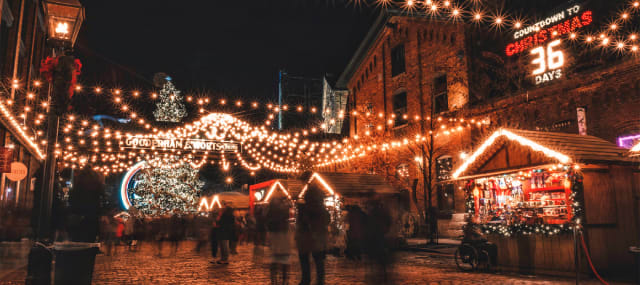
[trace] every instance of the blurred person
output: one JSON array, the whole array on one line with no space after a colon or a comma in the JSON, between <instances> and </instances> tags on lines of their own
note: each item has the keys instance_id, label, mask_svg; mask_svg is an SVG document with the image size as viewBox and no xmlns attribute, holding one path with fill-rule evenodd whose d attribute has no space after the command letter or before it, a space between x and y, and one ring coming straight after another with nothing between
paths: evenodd
<instances>
[{"instance_id":1,"label":"blurred person","mask_svg":"<svg viewBox=\"0 0 640 285\"><path fill-rule=\"evenodd\" d=\"M325 270L324 264L326 255L326 250L328 238L328 228L330 221L330 216L324 205L324 196L321 189L315 186L309 185L304 197L304 203L299 205L298 216L296 222L296 243L298 250L302 276L301 285L309 285L311 280L310 275L311 271L310 264L310 255L312 256L316 267L316 280L317 284L324 284Z\"/></svg>"},{"instance_id":2,"label":"blurred person","mask_svg":"<svg viewBox=\"0 0 640 285\"><path fill-rule=\"evenodd\" d=\"M74 179L74 186L70 191L69 198L70 208L69 206L70 217L68 226L68 230L72 241L81 242L95 242L98 234L99 226L100 201L104 193L104 179L101 174L93 170L91 166L87 165L84 168L77 170Z\"/></svg>"},{"instance_id":3,"label":"blurred person","mask_svg":"<svg viewBox=\"0 0 640 285\"><path fill-rule=\"evenodd\" d=\"M210 231L210 223L208 218L204 216L198 215L193 218L193 229L197 242L196 246L194 250L198 253L200 253L203 246L207 244Z\"/></svg>"},{"instance_id":4,"label":"blurred person","mask_svg":"<svg viewBox=\"0 0 640 285\"><path fill-rule=\"evenodd\" d=\"M136 239L135 238L134 232L135 226L135 220L136 220L135 216L131 215L125 220L124 221L124 239L129 251L131 251L135 248L136 244L134 243Z\"/></svg>"},{"instance_id":5,"label":"blurred person","mask_svg":"<svg viewBox=\"0 0 640 285\"><path fill-rule=\"evenodd\" d=\"M245 214L246 228L246 233L247 239L245 240L249 243L253 243L255 238L256 225L256 221L254 216L248 213Z\"/></svg>"},{"instance_id":6,"label":"blurred person","mask_svg":"<svg viewBox=\"0 0 640 285\"><path fill-rule=\"evenodd\" d=\"M115 235L116 231L115 224L111 216L107 214L108 215L103 215L100 219L100 239L105 248L104 254L108 256L113 255L113 246L116 239Z\"/></svg>"},{"instance_id":7,"label":"blurred person","mask_svg":"<svg viewBox=\"0 0 640 285\"><path fill-rule=\"evenodd\" d=\"M265 210L263 205L258 205L255 209L254 216L255 214L255 231L253 241L254 245L253 256L253 260L256 264L261 261L264 255L264 248L266 241L266 235L267 231L266 218Z\"/></svg>"},{"instance_id":8,"label":"blurred person","mask_svg":"<svg viewBox=\"0 0 640 285\"><path fill-rule=\"evenodd\" d=\"M367 215L359 206L355 205L356 206L350 206L347 208L348 212L346 218L348 223L347 238L347 245L346 254L347 258L355 260L361 260L362 251L365 241L365 228L367 217Z\"/></svg>"},{"instance_id":9,"label":"blurred person","mask_svg":"<svg viewBox=\"0 0 640 285\"><path fill-rule=\"evenodd\" d=\"M393 234L390 232L392 220L389 212L379 199L370 200L367 206L369 213L366 222L365 235L366 239L365 244L366 248L366 252L370 259L371 266L368 273L370 279L369 283L380 282L383 284L389 284L393 283L391 276L391 268L393 260L391 245L392 242L390 238Z\"/></svg>"},{"instance_id":10,"label":"blurred person","mask_svg":"<svg viewBox=\"0 0 640 285\"><path fill-rule=\"evenodd\" d=\"M267 224L267 235L271 251L271 263L270 267L271 283L273 285L278 284L278 274L282 272L282 284L287 284L288 278L289 262L292 248L292 240L289 228L289 213L290 207L288 198L284 197L274 198L269 202L266 218Z\"/></svg>"},{"instance_id":11,"label":"blurred person","mask_svg":"<svg viewBox=\"0 0 640 285\"><path fill-rule=\"evenodd\" d=\"M237 245L238 245L242 229L241 230L241 225L239 220L235 215L235 211L234 213L234 221L233 225L231 239L230 237L229 243L230 253L234 255L238 254L237 251Z\"/></svg>"},{"instance_id":12,"label":"blurred person","mask_svg":"<svg viewBox=\"0 0 640 285\"><path fill-rule=\"evenodd\" d=\"M155 254L156 256L161 257L162 255L163 242L165 233L164 228L164 218L160 216L158 216L153 218L151 222L151 229L153 240L155 244L156 253Z\"/></svg>"},{"instance_id":13,"label":"blurred person","mask_svg":"<svg viewBox=\"0 0 640 285\"><path fill-rule=\"evenodd\" d=\"M216 259L219 247L219 246L218 225L214 214L211 224L209 238L211 250L211 255L213 259L210 263L216 263L215 259Z\"/></svg>"},{"instance_id":14,"label":"blurred person","mask_svg":"<svg viewBox=\"0 0 640 285\"><path fill-rule=\"evenodd\" d=\"M235 225L235 221L234 210L230 205L226 205L220 216L218 220L218 237L221 255L221 258L218 262L218 264L228 264L230 250L229 246L229 242L233 239L233 233Z\"/></svg>"},{"instance_id":15,"label":"blurred person","mask_svg":"<svg viewBox=\"0 0 640 285\"><path fill-rule=\"evenodd\" d=\"M492 266L495 266L497 263L497 245L494 244L488 241L487 237L483 234L481 230L473 220L470 215L467 215L466 220L467 224L463 226L463 238L462 242L471 244L475 248L479 251L483 250L487 252L489 256L489 261Z\"/></svg>"},{"instance_id":16,"label":"blurred person","mask_svg":"<svg viewBox=\"0 0 640 285\"><path fill-rule=\"evenodd\" d=\"M115 222L116 232L115 237L116 235L116 245L120 245L124 239L124 233L125 229L124 222L121 218L114 218L113 221Z\"/></svg>"},{"instance_id":17,"label":"blurred person","mask_svg":"<svg viewBox=\"0 0 640 285\"><path fill-rule=\"evenodd\" d=\"M178 251L180 242L184 238L185 230L185 226L184 228L185 221L179 214L175 213L170 216L168 223L168 238L171 243L171 251L172 255L176 255Z\"/></svg>"}]
</instances>

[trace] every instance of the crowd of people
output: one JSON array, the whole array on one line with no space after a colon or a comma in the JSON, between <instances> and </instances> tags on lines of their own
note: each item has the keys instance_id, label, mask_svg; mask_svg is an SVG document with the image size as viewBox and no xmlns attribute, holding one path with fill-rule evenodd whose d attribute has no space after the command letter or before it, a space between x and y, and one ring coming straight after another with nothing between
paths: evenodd
<instances>
[{"instance_id":1,"label":"crowd of people","mask_svg":"<svg viewBox=\"0 0 640 285\"><path fill-rule=\"evenodd\" d=\"M100 217L100 240L104 246L102 250L107 255L117 254L116 245L135 252L143 242L153 242L156 256L163 256L163 246L167 245L171 248L168 253L175 256L182 240L189 239L197 241L194 250L200 252L209 245L213 264L225 265L234 260L229 256L237 253L237 245L243 243L251 243L254 247L254 261L263 261L264 252L268 252L268 261L272 284L288 284L293 259L297 257L300 267L302 285L311 283L314 268L316 284L324 284L325 276L325 260L328 252L359 262L364 260L369 267L369 279L386 282L390 281L393 258L393 250L397 243L390 212L381 199L372 198L362 207L353 205L346 208L346 213L341 221L333 221L324 201L324 195L320 189L310 187L303 199L295 203L285 197L275 197L266 204L257 206L253 215L235 209L228 204L207 214L170 214L158 216L137 216L128 214L108 215ZM344 248L332 250L334 238L344 238ZM336 223L341 223L344 235L336 236L332 231Z\"/></svg>"}]
</instances>

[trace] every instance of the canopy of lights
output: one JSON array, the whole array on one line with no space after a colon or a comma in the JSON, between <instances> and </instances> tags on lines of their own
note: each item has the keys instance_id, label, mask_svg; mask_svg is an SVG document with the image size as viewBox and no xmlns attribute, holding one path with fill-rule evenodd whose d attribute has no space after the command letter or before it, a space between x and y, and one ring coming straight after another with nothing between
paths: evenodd
<instances>
[{"instance_id":1,"label":"canopy of lights","mask_svg":"<svg viewBox=\"0 0 640 285\"><path fill-rule=\"evenodd\" d=\"M306 169L346 161L380 151L403 147L411 143L420 143L432 137L454 134L469 128L490 124L489 118L434 118L413 114L382 113L363 110L339 110L337 118L361 116L369 118L374 128L352 137L339 140L319 140L313 135L321 132L335 122L323 122L304 129L273 131L270 126L278 113L293 112L321 115L326 111L316 106L294 106L206 96L186 95L184 100L193 106L201 117L189 123L169 128L144 117L143 113L135 109L136 101L159 100L159 94L154 91L128 90L98 86L87 87L80 84L75 86L75 96L93 95L104 96L110 101L123 124L116 127L106 127L99 120L70 113L63 115L60 124L60 134L55 153L66 167L80 167L89 163L96 169L107 175L124 171L143 159L153 165L165 165L169 163L189 163L194 169L207 163L218 164L225 170L234 165L239 165L252 172L263 169L283 173L294 173ZM516 41L511 53L519 53L518 46L525 46L526 35L548 29L550 38L563 36L575 43L594 48L612 49L616 51L636 53L638 49L638 35L632 31L632 19L638 15L640 1L624 2L623 7L615 7L617 15L597 32L580 32L572 25L546 27L538 21L504 13L490 11L481 0L457 1L376 0L370 2L386 9L399 8L408 12L476 24L503 31L513 31ZM0 97L0 115L19 136L29 150L42 160L45 156L43 149L48 143L44 137L44 121L49 108L48 102L42 99L47 90L40 90L43 85L40 81L26 82L11 80L11 94L24 93L24 100L15 100L13 95ZM423 123L428 122L431 127L428 131L417 131L404 137L373 143L363 141L360 137L375 136L400 119ZM252 125L232 115L233 110L263 110L267 118L261 126ZM591 11L578 11L579 25L591 24Z\"/></svg>"}]
</instances>

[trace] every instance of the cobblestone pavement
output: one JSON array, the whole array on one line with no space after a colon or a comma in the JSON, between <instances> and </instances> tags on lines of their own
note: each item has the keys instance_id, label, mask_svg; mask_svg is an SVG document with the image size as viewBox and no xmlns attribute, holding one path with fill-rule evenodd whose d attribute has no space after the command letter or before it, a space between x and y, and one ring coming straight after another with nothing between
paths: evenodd
<instances>
[{"instance_id":1,"label":"cobblestone pavement","mask_svg":"<svg viewBox=\"0 0 640 285\"><path fill-rule=\"evenodd\" d=\"M254 258L253 246L239 246L237 255L231 256L229 265L211 264L208 248L199 253L194 251L195 243L187 241L181 244L177 254L171 255L169 244L165 244L162 256L155 256L153 247L149 244L142 244L138 252L129 252L122 247L118 247L118 252L111 256L97 255L93 279L95 284L268 284L268 253L262 258ZM576 284L569 279L534 276L523 276L481 273L466 273L458 271L451 257L447 255L402 252L397 254L392 276L393 284ZM355 262L340 258L329 256L327 260L326 274L327 284L385 284L381 280L373 280L371 266L365 262ZM23 268L7 276L0 284L24 284L25 270ZM296 258L293 259L290 284L296 284L300 281L299 267ZM583 284L597 284L594 280Z\"/></svg>"}]
</instances>

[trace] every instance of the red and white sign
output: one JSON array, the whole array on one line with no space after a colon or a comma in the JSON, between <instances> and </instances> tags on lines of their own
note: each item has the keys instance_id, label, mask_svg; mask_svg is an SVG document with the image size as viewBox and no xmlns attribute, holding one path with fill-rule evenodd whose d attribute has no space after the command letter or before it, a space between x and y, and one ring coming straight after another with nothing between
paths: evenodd
<instances>
[{"instance_id":1,"label":"red and white sign","mask_svg":"<svg viewBox=\"0 0 640 285\"><path fill-rule=\"evenodd\" d=\"M547 28L542 29L538 27L535 27L540 30L532 35L512 43L508 44L505 51L507 56L512 56L523 52L530 49L544 44L549 41L588 25L593 22L591 11L586 11L565 21Z\"/></svg>"}]
</instances>

